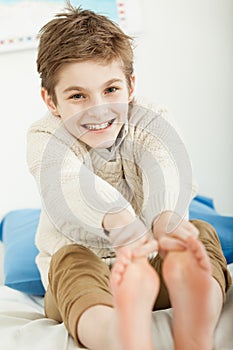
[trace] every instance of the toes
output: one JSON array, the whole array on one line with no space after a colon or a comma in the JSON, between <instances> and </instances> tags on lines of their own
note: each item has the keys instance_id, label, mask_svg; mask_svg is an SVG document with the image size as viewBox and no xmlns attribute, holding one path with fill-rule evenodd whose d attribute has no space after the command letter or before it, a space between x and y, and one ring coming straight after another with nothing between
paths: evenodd
<instances>
[{"instance_id":1,"label":"toes","mask_svg":"<svg viewBox=\"0 0 233 350\"><path fill-rule=\"evenodd\" d=\"M193 237L189 237L188 240L188 247L191 251L197 260L200 266L204 269L209 271L211 270L211 266L208 255L203 244L197 239L196 239Z\"/></svg>"},{"instance_id":2,"label":"toes","mask_svg":"<svg viewBox=\"0 0 233 350\"><path fill-rule=\"evenodd\" d=\"M110 278L109 283L110 286L113 291L119 286L122 280L122 274L120 274L117 272L112 271L111 274Z\"/></svg>"},{"instance_id":3,"label":"toes","mask_svg":"<svg viewBox=\"0 0 233 350\"><path fill-rule=\"evenodd\" d=\"M110 284L111 287L114 288L121 283L123 275L125 270L124 265L120 264L121 263L116 263L113 267L111 271Z\"/></svg>"},{"instance_id":4,"label":"toes","mask_svg":"<svg viewBox=\"0 0 233 350\"><path fill-rule=\"evenodd\" d=\"M121 283L122 279L126 269L130 262L130 261L126 256L122 255L120 256L118 256L116 261L113 267L112 268L111 272L110 285L112 288L115 287Z\"/></svg>"},{"instance_id":5,"label":"toes","mask_svg":"<svg viewBox=\"0 0 233 350\"><path fill-rule=\"evenodd\" d=\"M197 239L191 236L187 239L188 247L197 258L201 258L204 253L205 255L205 251L204 247L201 242Z\"/></svg>"},{"instance_id":6,"label":"toes","mask_svg":"<svg viewBox=\"0 0 233 350\"><path fill-rule=\"evenodd\" d=\"M115 262L113 266L114 269L118 267L119 266L121 266L125 268L128 266L131 261L132 260L127 257L128 256L122 255L118 255Z\"/></svg>"},{"instance_id":7,"label":"toes","mask_svg":"<svg viewBox=\"0 0 233 350\"><path fill-rule=\"evenodd\" d=\"M124 264L120 262L116 262L112 268L111 273L113 274L111 275L123 274L125 270L125 268Z\"/></svg>"},{"instance_id":8,"label":"toes","mask_svg":"<svg viewBox=\"0 0 233 350\"><path fill-rule=\"evenodd\" d=\"M120 261L116 263L113 268L113 272L116 273L120 274L124 273L125 269L125 264L122 262Z\"/></svg>"}]
</instances>

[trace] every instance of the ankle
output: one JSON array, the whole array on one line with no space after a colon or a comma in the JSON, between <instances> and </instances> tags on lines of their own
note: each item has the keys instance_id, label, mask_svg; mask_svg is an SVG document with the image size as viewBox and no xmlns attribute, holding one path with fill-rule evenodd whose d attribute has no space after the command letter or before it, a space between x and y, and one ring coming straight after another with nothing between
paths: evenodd
<instances>
[{"instance_id":1,"label":"ankle","mask_svg":"<svg viewBox=\"0 0 233 350\"><path fill-rule=\"evenodd\" d=\"M118 350L120 346L117 346L116 341L118 338L116 334L116 320L115 309L104 305L98 305L91 307L82 314L78 323L77 330L78 337L80 341L87 349L94 350Z\"/></svg>"}]
</instances>

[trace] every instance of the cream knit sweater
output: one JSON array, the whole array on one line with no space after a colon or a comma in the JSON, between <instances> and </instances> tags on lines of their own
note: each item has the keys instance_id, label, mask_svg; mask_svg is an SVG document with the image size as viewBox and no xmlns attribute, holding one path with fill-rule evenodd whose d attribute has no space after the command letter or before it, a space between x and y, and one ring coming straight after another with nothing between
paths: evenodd
<instances>
[{"instance_id":1,"label":"cream knit sweater","mask_svg":"<svg viewBox=\"0 0 233 350\"><path fill-rule=\"evenodd\" d=\"M176 133L174 129L161 115L138 106L134 106L129 113L129 122L123 128L112 149L92 149L74 137L67 131L60 118L49 114L31 126L28 133L27 158L29 169L36 181L41 196L42 204L41 214L36 236L36 242L39 252L36 260L45 290L48 285L48 272L51 258L54 253L63 246L75 242L90 248L99 256L109 262L115 255L114 250L104 232L102 225L103 218L106 212L124 207L134 215L139 217L150 230L153 219L163 211L170 210L177 212L181 217L187 216L188 206L197 189L192 185L192 172L188 156L183 143Z\"/></svg>"}]
</instances>

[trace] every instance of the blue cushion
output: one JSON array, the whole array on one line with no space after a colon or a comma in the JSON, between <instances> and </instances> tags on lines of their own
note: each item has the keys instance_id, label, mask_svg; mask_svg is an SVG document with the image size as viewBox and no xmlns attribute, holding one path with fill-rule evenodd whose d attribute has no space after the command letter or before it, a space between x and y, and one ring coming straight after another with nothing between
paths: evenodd
<instances>
[{"instance_id":1,"label":"blue cushion","mask_svg":"<svg viewBox=\"0 0 233 350\"><path fill-rule=\"evenodd\" d=\"M4 243L4 284L14 289L33 295L44 295L44 290L38 269L35 263L35 258L38 253L38 251L34 243L35 235L39 219L40 211L39 209L23 209L9 212L2 220L0 230L0 237Z\"/></svg>"},{"instance_id":2,"label":"blue cushion","mask_svg":"<svg viewBox=\"0 0 233 350\"><path fill-rule=\"evenodd\" d=\"M217 213L214 206L213 200L207 197L202 196L198 195L191 203L190 208L190 219L198 219L203 220L211 224L215 229L219 237L222 246L223 252L226 258L228 264L233 262L233 217L228 216L224 216Z\"/></svg>"}]
</instances>

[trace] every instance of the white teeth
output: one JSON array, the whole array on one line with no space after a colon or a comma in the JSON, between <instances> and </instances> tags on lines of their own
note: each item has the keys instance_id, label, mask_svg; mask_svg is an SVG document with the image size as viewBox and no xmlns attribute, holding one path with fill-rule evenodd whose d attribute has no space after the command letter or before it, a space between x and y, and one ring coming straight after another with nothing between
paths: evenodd
<instances>
[{"instance_id":1,"label":"white teeth","mask_svg":"<svg viewBox=\"0 0 233 350\"><path fill-rule=\"evenodd\" d=\"M107 128L111 123L112 122L104 122L106 123L98 124L89 125L91 124L87 125L85 125L86 128L90 130L99 130Z\"/></svg>"}]
</instances>

